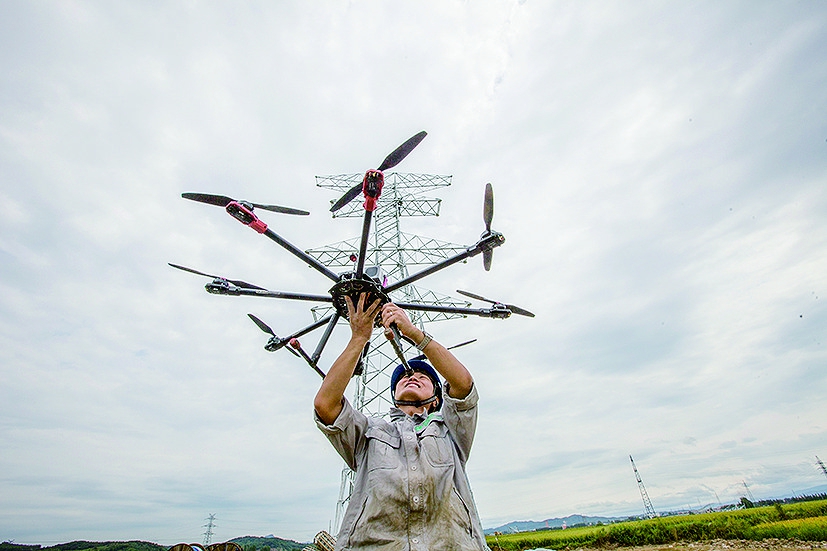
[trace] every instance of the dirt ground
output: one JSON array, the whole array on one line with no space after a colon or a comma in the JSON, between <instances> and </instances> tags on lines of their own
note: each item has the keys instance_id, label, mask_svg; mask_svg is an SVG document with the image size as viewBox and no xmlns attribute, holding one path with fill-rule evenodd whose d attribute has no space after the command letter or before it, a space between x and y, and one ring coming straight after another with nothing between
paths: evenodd
<instances>
[{"instance_id":1,"label":"dirt ground","mask_svg":"<svg viewBox=\"0 0 827 551\"><path fill-rule=\"evenodd\" d=\"M811 542L777 539L767 539L762 541L740 540L716 540L700 542L691 542L633 547L614 547L600 551L799 551L827 549L827 542ZM577 551L598 551L591 549L583 549Z\"/></svg>"}]
</instances>

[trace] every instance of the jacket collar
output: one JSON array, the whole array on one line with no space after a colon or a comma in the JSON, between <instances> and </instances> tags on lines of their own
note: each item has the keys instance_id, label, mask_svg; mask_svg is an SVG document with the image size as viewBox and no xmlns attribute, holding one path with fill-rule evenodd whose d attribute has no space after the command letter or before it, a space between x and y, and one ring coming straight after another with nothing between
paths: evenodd
<instances>
[{"instance_id":1,"label":"jacket collar","mask_svg":"<svg viewBox=\"0 0 827 551\"><path fill-rule=\"evenodd\" d=\"M416 427L417 431L422 430L433 420L442 420L441 410L427 414L415 414L411 417L398 408L392 406L389 410L391 421L400 421L406 418L410 418Z\"/></svg>"}]
</instances>

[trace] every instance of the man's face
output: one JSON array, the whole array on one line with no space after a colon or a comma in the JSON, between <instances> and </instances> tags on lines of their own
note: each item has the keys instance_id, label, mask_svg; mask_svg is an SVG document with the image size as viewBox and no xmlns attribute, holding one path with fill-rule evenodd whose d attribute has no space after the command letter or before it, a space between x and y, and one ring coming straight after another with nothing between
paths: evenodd
<instances>
[{"instance_id":1,"label":"man's face","mask_svg":"<svg viewBox=\"0 0 827 551\"><path fill-rule=\"evenodd\" d=\"M398 382L395 391L395 396L397 400L408 400L413 401L422 400L426 400L434 395L434 385L430 378L422 372L414 371L410 377L403 375Z\"/></svg>"}]
</instances>

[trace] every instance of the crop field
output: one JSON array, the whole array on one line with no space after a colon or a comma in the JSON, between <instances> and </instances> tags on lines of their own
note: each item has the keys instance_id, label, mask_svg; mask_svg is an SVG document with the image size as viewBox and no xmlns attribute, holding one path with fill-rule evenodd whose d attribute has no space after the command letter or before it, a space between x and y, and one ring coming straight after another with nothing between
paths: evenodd
<instances>
[{"instance_id":1,"label":"crop field","mask_svg":"<svg viewBox=\"0 0 827 551\"><path fill-rule=\"evenodd\" d=\"M663 517L646 520L630 521L606 525L487 536L488 545L495 551L521 550L542 548L551 549L616 546L638 546L712 540L745 540L790 539L806 541L827 541L827 500L761 507L731 511Z\"/></svg>"}]
</instances>

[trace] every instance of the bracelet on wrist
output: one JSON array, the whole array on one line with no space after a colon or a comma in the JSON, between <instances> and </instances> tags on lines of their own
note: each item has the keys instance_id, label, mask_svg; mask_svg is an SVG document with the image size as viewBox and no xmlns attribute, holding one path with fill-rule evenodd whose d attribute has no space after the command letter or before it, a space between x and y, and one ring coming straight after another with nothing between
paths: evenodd
<instances>
[{"instance_id":1,"label":"bracelet on wrist","mask_svg":"<svg viewBox=\"0 0 827 551\"><path fill-rule=\"evenodd\" d=\"M423 351L432 340L432 336L430 334L423 330L423 336L424 334L422 341L420 341L420 343L416 345L416 347L419 351Z\"/></svg>"}]
</instances>

